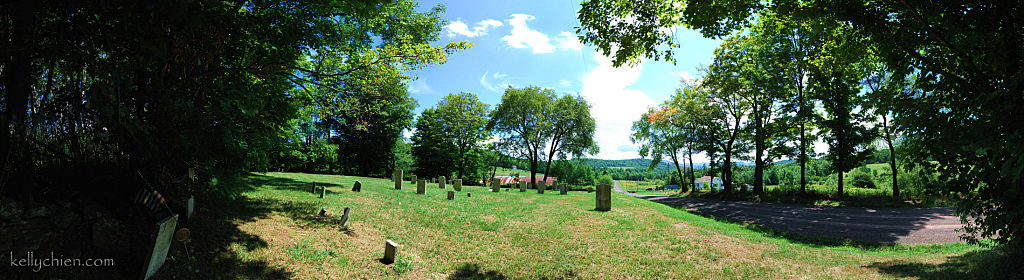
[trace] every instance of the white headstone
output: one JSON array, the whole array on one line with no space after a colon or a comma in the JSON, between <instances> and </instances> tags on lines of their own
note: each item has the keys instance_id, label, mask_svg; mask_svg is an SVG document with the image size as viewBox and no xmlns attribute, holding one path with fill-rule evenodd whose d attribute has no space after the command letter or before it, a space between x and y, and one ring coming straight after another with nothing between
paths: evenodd
<instances>
[{"instance_id":1,"label":"white headstone","mask_svg":"<svg viewBox=\"0 0 1024 280\"><path fill-rule=\"evenodd\" d=\"M194 213L194 205L195 203L194 196L190 196L187 202L187 219L191 219Z\"/></svg>"},{"instance_id":2,"label":"white headstone","mask_svg":"<svg viewBox=\"0 0 1024 280\"><path fill-rule=\"evenodd\" d=\"M156 224L156 231L153 249L149 257L147 264L145 275L142 279L148 279L154 275L160 268L166 260L167 253L171 245L172 240L177 223L178 217L177 213L172 215L162 220Z\"/></svg>"}]
</instances>

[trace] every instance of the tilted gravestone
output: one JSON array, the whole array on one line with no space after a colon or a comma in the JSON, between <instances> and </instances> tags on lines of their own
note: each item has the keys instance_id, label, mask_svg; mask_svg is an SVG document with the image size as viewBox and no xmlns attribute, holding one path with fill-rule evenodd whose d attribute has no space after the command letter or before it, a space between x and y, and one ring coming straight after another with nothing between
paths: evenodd
<instances>
[{"instance_id":1,"label":"tilted gravestone","mask_svg":"<svg viewBox=\"0 0 1024 280\"><path fill-rule=\"evenodd\" d=\"M568 186L567 185L563 183L564 184L558 184L559 186L561 196L562 195L566 195L568 190Z\"/></svg>"},{"instance_id":2,"label":"tilted gravestone","mask_svg":"<svg viewBox=\"0 0 1024 280\"><path fill-rule=\"evenodd\" d=\"M537 186L538 192L539 194L543 194L546 188L545 182L541 181L539 182L537 182Z\"/></svg>"},{"instance_id":3,"label":"tilted gravestone","mask_svg":"<svg viewBox=\"0 0 1024 280\"><path fill-rule=\"evenodd\" d=\"M601 184L597 186L596 199L596 206L595 210L600 211L609 211L611 207L611 185L605 184Z\"/></svg>"},{"instance_id":4,"label":"tilted gravestone","mask_svg":"<svg viewBox=\"0 0 1024 280\"><path fill-rule=\"evenodd\" d=\"M445 189L446 185L446 180L445 176L440 176L438 179L438 184L440 189Z\"/></svg>"},{"instance_id":5,"label":"tilted gravestone","mask_svg":"<svg viewBox=\"0 0 1024 280\"><path fill-rule=\"evenodd\" d=\"M343 214L341 218L341 228L343 229L347 229L350 217L351 209L350 207L345 207L343 211Z\"/></svg>"},{"instance_id":6,"label":"tilted gravestone","mask_svg":"<svg viewBox=\"0 0 1024 280\"><path fill-rule=\"evenodd\" d=\"M160 268L164 264L166 260L167 253L171 245L172 238L177 224L178 217L177 213L172 215L164 219L157 223L154 235L155 236L153 248L147 262L145 273L143 279L150 279Z\"/></svg>"},{"instance_id":7,"label":"tilted gravestone","mask_svg":"<svg viewBox=\"0 0 1024 280\"><path fill-rule=\"evenodd\" d=\"M396 190L400 190L402 189L402 185L403 179L402 181L403 175L403 170L401 169L396 169L395 172L395 188Z\"/></svg>"},{"instance_id":8,"label":"tilted gravestone","mask_svg":"<svg viewBox=\"0 0 1024 280\"><path fill-rule=\"evenodd\" d=\"M318 214L318 216L324 216L328 213L327 212L326 208L321 208L321 209Z\"/></svg>"},{"instance_id":9,"label":"tilted gravestone","mask_svg":"<svg viewBox=\"0 0 1024 280\"><path fill-rule=\"evenodd\" d=\"M454 179L454 187L455 191L462 191L462 179Z\"/></svg>"},{"instance_id":10,"label":"tilted gravestone","mask_svg":"<svg viewBox=\"0 0 1024 280\"><path fill-rule=\"evenodd\" d=\"M492 192L499 192L500 190L500 181L498 180L492 180L491 183L491 188Z\"/></svg>"},{"instance_id":11,"label":"tilted gravestone","mask_svg":"<svg viewBox=\"0 0 1024 280\"><path fill-rule=\"evenodd\" d=\"M417 181L417 185L416 194L425 194L425 183L426 185L425 179L420 179Z\"/></svg>"},{"instance_id":12,"label":"tilted gravestone","mask_svg":"<svg viewBox=\"0 0 1024 280\"><path fill-rule=\"evenodd\" d=\"M448 191L447 194L447 199L450 200L454 200L455 191Z\"/></svg>"},{"instance_id":13,"label":"tilted gravestone","mask_svg":"<svg viewBox=\"0 0 1024 280\"><path fill-rule=\"evenodd\" d=\"M359 181L355 181L353 185L352 191L356 192L360 192L361 190L361 183Z\"/></svg>"},{"instance_id":14,"label":"tilted gravestone","mask_svg":"<svg viewBox=\"0 0 1024 280\"><path fill-rule=\"evenodd\" d=\"M395 259L397 254L397 250L400 245L390 240L386 240L386 244L384 257L381 261L386 264L390 264L395 262Z\"/></svg>"},{"instance_id":15,"label":"tilted gravestone","mask_svg":"<svg viewBox=\"0 0 1024 280\"><path fill-rule=\"evenodd\" d=\"M527 190L527 182L525 181L519 181L519 184L520 192L526 192Z\"/></svg>"}]
</instances>

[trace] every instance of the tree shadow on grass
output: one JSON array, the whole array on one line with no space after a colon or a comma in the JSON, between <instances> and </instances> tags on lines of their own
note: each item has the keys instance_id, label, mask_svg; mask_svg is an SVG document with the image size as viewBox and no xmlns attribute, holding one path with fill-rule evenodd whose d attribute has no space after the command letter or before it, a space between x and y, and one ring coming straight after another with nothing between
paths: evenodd
<instances>
[{"instance_id":1,"label":"tree shadow on grass","mask_svg":"<svg viewBox=\"0 0 1024 280\"><path fill-rule=\"evenodd\" d=\"M864 266L875 269L882 273L901 278L908 277L923 279L1024 279L1024 273L1016 269L1016 265L1009 261L1004 253L997 249L988 249L986 250L972 251L961 255L947 257L946 261L940 264L920 263L901 260L895 260L883 262L877 262Z\"/></svg>"},{"instance_id":2,"label":"tree shadow on grass","mask_svg":"<svg viewBox=\"0 0 1024 280\"><path fill-rule=\"evenodd\" d=\"M508 277L499 272L493 270L483 271L482 270L479 265L475 264L465 263L456 269L455 273L451 274L447 279L485 279L489 280L504 279L509 279Z\"/></svg>"},{"instance_id":3,"label":"tree shadow on grass","mask_svg":"<svg viewBox=\"0 0 1024 280\"><path fill-rule=\"evenodd\" d=\"M279 189L285 189L303 192L310 192L314 183L317 185L314 194L319 194L319 189L321 186L325 186L329 188L351 188L351 186L345 186L340 184L321 182L312 182L300 181L289 178L273 177L252 173L243 181L247 182L242 186L236 187L243 190L251 190L253 186L257 186L261 185L266 186L273 186ZM326 193L330 194L332 193L329 189Z\"/></svg>"}]
</instances>

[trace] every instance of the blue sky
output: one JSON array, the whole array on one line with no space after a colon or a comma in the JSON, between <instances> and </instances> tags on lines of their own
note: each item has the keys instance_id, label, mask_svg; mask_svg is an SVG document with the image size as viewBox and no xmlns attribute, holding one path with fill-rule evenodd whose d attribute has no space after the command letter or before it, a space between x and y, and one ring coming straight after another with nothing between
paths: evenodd
<instances>
[{"instance_id":1,"label":"blue sky","mask_svg":"<svg viewBox=\"0 0 1024 280\"><path fill-rule=\"evenodd\" d=\"M658 61L645 61L638 66L613 68L608 59L596 52L592 47L580 44L573 30L580 24L576 18L579 5L578 1L422 1L421 9L425 11L439 3L447 6L445 17L450 23L443 30L438 45L453 41L470 40L475 47L452 56L446 65L413 71L420 79L409 83L410 94L419 102L416 113L433 106L445 95L462 91L474 93L484 102L493 106L499 102L505 88L509 85L516 87L537 86L554 89L558 94L580 94L592 104L591 113L597 124L596 139L602 152L590 158L611 159L640 158L629 138L631 123L650 107L658 104L670 97L681 84L681 79L693 79L698 73L698 66L710 64L719 41L704 38L696 31L681 29L674 35L680 47L675 50L677 64Z\"/></svg>"}]
</instances>

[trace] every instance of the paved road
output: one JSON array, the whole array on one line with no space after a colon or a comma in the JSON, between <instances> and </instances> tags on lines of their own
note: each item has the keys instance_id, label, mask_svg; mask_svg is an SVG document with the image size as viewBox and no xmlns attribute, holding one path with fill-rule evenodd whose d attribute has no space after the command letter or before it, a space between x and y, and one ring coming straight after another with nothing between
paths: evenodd
<instances>
[{"instance_id":1,"label":"paved road","mask_svg":"<svg viewBox=\"0 0 1024 280\"><path fill-rule=\"evenodd\" d=\"M795 233L807 236L819 236L848 238L853 240L888 243L919 244L924 243L950 243L960 241L958 233L953 230L963 227L958 217L954 216L952 208L879 208L818 206L772 203L764 203L737 201L723 201L693 198L634 194L623 191L616 180L614 187L616 192L673 206L739 222L747 222L771 227L781 231Z\"/></svg>"}]
</instances>

